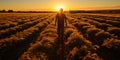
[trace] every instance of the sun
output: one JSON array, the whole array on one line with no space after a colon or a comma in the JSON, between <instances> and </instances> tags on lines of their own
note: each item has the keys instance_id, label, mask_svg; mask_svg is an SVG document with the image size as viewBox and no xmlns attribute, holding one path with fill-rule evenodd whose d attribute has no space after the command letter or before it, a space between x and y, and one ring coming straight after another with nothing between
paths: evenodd
<instances>
[{"instance_id":1,"label":"sun","mask_svg":"<svg viewBox=\"0 0 120 60\"><path fill-rule=\"evenodd\" d=\"M63 5L59 5L56 7L56 11L58 11L62 8L63 9L65 9L65 6Z\"/></svg>"}]
</instances>

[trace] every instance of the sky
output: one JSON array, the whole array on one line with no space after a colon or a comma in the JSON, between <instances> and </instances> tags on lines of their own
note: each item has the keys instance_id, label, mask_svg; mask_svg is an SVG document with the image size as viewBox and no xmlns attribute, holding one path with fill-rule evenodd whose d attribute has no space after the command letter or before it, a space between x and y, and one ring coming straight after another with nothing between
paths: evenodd
<instances>
[{"instance_id":1,"label":"sky","mask_svg":"<svg viewBox=\"0 0 120 60\"><path fill-rule=\"evenodd\" d=\"M0 10L4 10L2 9L8 10L10 9L18 11L49 11L47 10L51 11L53 10L55 11L57 7L57 6L61 5L64 6L64 10L92 10L107 9L120 9L120 0L0 0Z\"/></svg>"}]
</instances>

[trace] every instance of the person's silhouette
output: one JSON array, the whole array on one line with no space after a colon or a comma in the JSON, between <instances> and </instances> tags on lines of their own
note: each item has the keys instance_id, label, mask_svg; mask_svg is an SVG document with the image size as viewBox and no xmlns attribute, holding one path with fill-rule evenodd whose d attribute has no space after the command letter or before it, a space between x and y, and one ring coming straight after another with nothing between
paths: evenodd
<instances>
[{"instance_id":1,"label":"person's silhouette","mask_svg":"<svg viewBox=\"0 0 120 60\"><path fill-rule=\"evenodd\" d=\"M58 39L58 43L57 41L58 47L58 55L60 55L59 58L59 60L64 60L64 23L65 21L67 27L67 20L66 22L67 19L64 13L63 14L63 10L62 7L59 11L59 13L57 13L55 22L55 26L57 22L57 27Z\"/></svg>"},{"instance_id":2,"label":"person's silhouette","mask_svg":"<svg viewBox=\"0 0 120 60\"><path fill-rule=\"evenodd\" d=\"M55 26L57 22L57 29L58 35L61 35L64 31L64 21L66 24L67 25L66 17L64 13L63 14L63 10L62 7L59 11L59 13L57 13L55 22Z\"/></svg>"}]
</instances>

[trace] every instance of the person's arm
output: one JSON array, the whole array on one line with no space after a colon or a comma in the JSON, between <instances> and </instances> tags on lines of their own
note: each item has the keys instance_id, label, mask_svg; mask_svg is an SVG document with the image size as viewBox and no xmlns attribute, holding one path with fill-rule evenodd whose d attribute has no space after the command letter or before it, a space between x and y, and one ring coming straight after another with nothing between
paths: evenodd
<instances>
[{"instance_id":1,"label":"person's arm","mask_svg":"<svg viewBox=\"0 0 120 60\"><path fill-rule=\"evenodd\" d=\"M55 26L57 23L57 14L55 17Z\"/></svg>"}]
</instances>

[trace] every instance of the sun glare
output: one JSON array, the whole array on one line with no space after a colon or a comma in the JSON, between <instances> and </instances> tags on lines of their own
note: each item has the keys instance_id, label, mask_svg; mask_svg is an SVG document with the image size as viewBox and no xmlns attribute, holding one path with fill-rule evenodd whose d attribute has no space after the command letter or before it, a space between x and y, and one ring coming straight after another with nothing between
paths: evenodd
<instances>
[{"instance_id":1,"label":"sun glare","mask_svg":"<svg viewBox=\"0 0 120 60\"><path fill-rule=\"evenodd\" d=\"M62 8L65 9L65 6L61 5L58 5L56 8L57 12L58 11Z\"/></svg>"}]
</instances>

